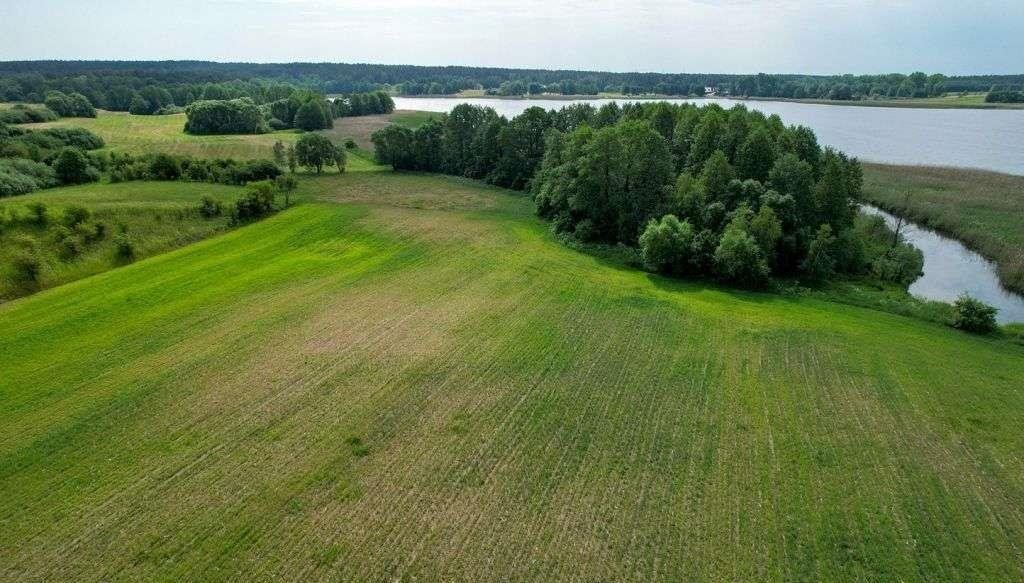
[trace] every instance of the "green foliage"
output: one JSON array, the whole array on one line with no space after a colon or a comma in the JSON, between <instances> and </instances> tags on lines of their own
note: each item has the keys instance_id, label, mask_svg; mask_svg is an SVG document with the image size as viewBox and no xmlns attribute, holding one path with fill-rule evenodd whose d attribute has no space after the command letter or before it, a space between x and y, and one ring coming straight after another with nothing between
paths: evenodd
<instances>
[{"instance_id":1,"label":"green foliage","mask_svg":"<svg viewBox=\"0 0 1024 583\"><path fill-rule=\"evenodd\" d=\"M45 164L21 158L0 159L0 198L10 196L24 194L43 188L55 186L58 182L56 175L52 168Z\"/></svg>"},{"instance_id":2,"label":"green foliage","mask_svg":"<svg viewBox=\"0 0 1024 583\"><path fill-rule=\"evenodd\" d=\"M333 127L333 115L330 104L321 99L310 99L300 106L295 115L294 127L307 131L313 131L323 129L327 129Z\"/></svg>"},{"instance_id":3,"label":"green foliage","mask_svg":"<svg viewBox=\"0 0 1024 583\"><path fill-rule=\"evenodd\" d=\"M308 133L300 137L295 147L296 159L298 164L315 170L317 174L321 173L325 165L335 162L337 149L328 138L320 134ZM341 166L343 169L344 161Z\"/></svg>"},{"instance_id":4,"label":"green foliage","mask_svg":"<svg viewBox=\"0 0 1024 583\"><path fill-rule=\"evenodd\" d=\"M112 240L114 248L115 259L120 262L125 263L134 261L136 254L135 246L131 238L127 232L122 232L116 234Z\"/></svg>"},{"instance_id":5,"label":"green foliage","mask_svg":"<svg viewBox=\"0 0 1024 583\"><path fill-rule=\"evenodd\" d=\"M966 331L979 334L990 334L997 329L996 319L997 309L967 295L963 293L954 303L954 318L952 323L953 327Z\"/></svg>"},{"instance_id":6,"label":"green foliage","mask_svg":"<svg viewBox=\"0 0 1024 583\"><path fill-rule=\"evenodd\" d=\"M650 220L639 239L642 260L649 270L670 273L683 273L688 267L690 261L694 236L692 227L687 221L680 221L673 215L669 214L658 220Z\"/></svg>"},{"instance_id":7,"label":"green foliage","mask_svg":"<svg viewBox=\"0 0 1024 583\"><path fill-rule=\"evenodd\" d=\"M70 94L65 94L59 91L52 91L47 93L44 103L48 109L54 112L61 117L88 117L92 118L96 117L96 111L89 99L80 93L74 92Z\"/></svg>"},{"instance_id":8,"label":"green foliage","mask_svg":"<svg viewBox=\"0 0 1024 583\"><path fill-rule=\"evenodd\" d=\"M810 277L820 280L825 280L833 276L836 268L837 242L830 225L822 224L810 244L808 253L803 265L803 269Z\"/></svg>"},{"instance_id":9,"label":"green foliage","mask_svg":"<svg viewBox=\"0 0 1024 583\"><path fill-rule=\"evenodd\" d=\"M236 203L232 216L233 223L243 223L258 220L272 213L275 209L275 200L277 192L277 186L272 181L260 181L248 185L246 192Z\"/></svg>"},{"instance_id":10,"label":"green foliage","mask_svg":"<svg viewBox=\"0 0 1024 583\"><path fill-rule=\"evenodd\" d=\"M198 211L201 216L208 219L221 216L223 212L223 206L221 202L209 196L203 196L198 207Z\"/></svg>"},{"instance_id":11,"label":"green foliage","mask_svg":"<svg viewBox=\"0 0 1024 583\"><path fill-rule=\"evenodd\" d=\"M53 171L61 184L81 184L87 182L94 182L99 179L99 171L89 163L89 158L79 148L64 148L53 163Z\"/></svg>"},{"instance_id":12,"label":"green foliage","mask_svg":"<svg viewBox=\"0 0 1024 583\"><path fill-rule=\"evenodd\" d=\"M185 126L185 132L196 135L227 134L257 134L269 131L259 106L249 97L229 100L208 100L192 102L185 110L187 120Z\"/></svg>"},{"instance_id":13,"label":"green foliage","mask_svg":"<svg viewBox=\"0 0 1024 583\"><path fill-rule=\"evenodd\" d=\"M714 273L724 281L738 286L756 289L764 287L768 282L770 270L757 241L748 233L745 219L740 218L731 222L724 232L714 254Z\"/></svg>"},{"instance_id":14,"label":"green foliage","mask_svg":"<svg viewBox=\"0 0 1024 583\"><path fill-rule=\"evenodd\" d=\"M0 109L0 124L15 124L38 123L49 122L57 120L60 116L53 111L46 107L34 107L23 104L17 104L8 109Z\"/></svg>"}]
</instances>

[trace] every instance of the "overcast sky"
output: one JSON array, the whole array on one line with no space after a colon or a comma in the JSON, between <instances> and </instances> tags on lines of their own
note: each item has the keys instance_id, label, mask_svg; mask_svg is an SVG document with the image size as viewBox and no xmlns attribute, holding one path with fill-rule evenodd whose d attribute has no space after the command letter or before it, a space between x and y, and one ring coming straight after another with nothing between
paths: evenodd
<instances>
[{"instance_id":1,"label":"overcast sky","mask_svg":"<svg viewBox=\"0 0 1024 583\"><path fill-rule=\"evenodd\" d=\"M43 59L186 59L269 62L315 61L590 69L620 71L715 72L869 73L919 70L948 73L1024 73L1024 0L567 0L207 0L0 0L0 60Z\"/></svg>"}]
</instances>

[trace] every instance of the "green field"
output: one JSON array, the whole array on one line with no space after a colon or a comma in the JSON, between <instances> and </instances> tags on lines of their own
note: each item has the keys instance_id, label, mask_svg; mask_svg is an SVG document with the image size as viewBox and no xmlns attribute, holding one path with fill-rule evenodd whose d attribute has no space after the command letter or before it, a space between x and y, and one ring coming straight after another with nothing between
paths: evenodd
<instances>
[{"instance_id":1,"label":"green field","mask_svg":"<svg viewBox=\"0 0 1024 583\"><path fill-rule=\"evenodd\" d=\"M22 127L37 129L49 127L80 127L88 129L104 139L107 149L137 154L145 152L160 152L206 158L233 158L238 159L273 158L273 144L279 140L287 145L297 140L299 133L289 130L257 135L225 135L219 136L191 135L184 132L185 114L144 116L118 112L99 111L97 118L67 118L54 122L38 124L26 124Z\"/></svg>"},{"instance_id":2,"label":"green field","mask_svg":"<svg viewBox=\"0 0 1024 583\"><path fill-rule=\"evenodd\" d=\"M1024 177L979 170L937 167L898 166L864 163L864 197L870 202L919 223L953 236L997 263L1001 280L1009 288L1024 293Z\"/></svg>"},{"instance_id":3,"label":"green field","mask_svg":"<svg viewBox=\"0 0 1024 583\"><path fill-rule=\"evenodd\" d=\"M893 315L806 298L789 298L668 280L569 249L555 240L524 198L457 179L386 172L356 172L308 180L308 201L257 224L0 306L0 580L142 581L365 580L746 580L1019 580L1024 577L1023 347Z\"/></svg>"}]
</instances>

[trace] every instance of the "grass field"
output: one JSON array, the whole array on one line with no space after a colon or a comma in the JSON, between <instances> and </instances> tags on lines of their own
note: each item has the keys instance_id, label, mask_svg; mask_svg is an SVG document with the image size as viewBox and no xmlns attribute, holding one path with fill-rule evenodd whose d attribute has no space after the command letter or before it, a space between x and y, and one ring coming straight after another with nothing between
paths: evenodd
<instances>
[{"instance_id":1,"label":"grass field","mask_svg":"<svg viewBox=\"0 0 1024 583\"><path fill-rule=\"evenodd\" d=\"M1001 280L1009 288L1024 293L1024 177L978 170L936 167L898 166L864 163L864 196L868 201L916 222L953 236L997 263Z\"/></svg>"},{"instance_id":2,"label":"grass field","mask_svg":"<svg viewBox=\"0 0 1024 583\"><path fill-rule=\"evenodd\" d=\"M134 153L151 152L161 152L207 158L233 158L238 159L273 158L273 144L280 141L287 145L296 141L300 133L290 130L255 135L200 136L187 134L183 131L185 120L185 114L153 116L132 115L120 112L98 111L98 118L66 118L58 121L39 124L24 124L25 128L34 129L50 127L83 127L102 137L106 143L107 149Z\"/></svg>"},{"instance_id":3,"label":"grass field","mask_svg":"<svg viewBox=\"0 0 1024 583\"><path fill-rule=\"evenodd\" d=\"M664 279L573 251L555 241L523 198L454 178L355 171L309 181L310 201L249 227L0 306L0 579L102 581L575 580L579 581L1018 580L1024 577L1024 440L1019 421L1024 409L1024 348L897 316L822 301L740 292Z\"/></svg>"},{"instance_id":4,"label":"grass field","mask_svg":"<svg viewBox=\"0 0 1024 583\"><path fill-rule=\"evenodd\" d=\"M237 199L243 188L219 185L182 182L132 182L117 184L97 184L44 190L30 195L0 199L0 214L9 220L0 229L0 301L34 292L37 286L27 288L16 281L11 271L11 258L20 251L24 238L29 237L36 243L43 265L39 287L48 288L104 271L121 263L115 256L113 236L124 229L133 245L137 258L151 256L210 236L228 229L228 216L206 219L196 211L202 196L209 196L224 203L225 209ZM54 239L55 229L61 222L64 210L71 205L85 208L91 213L86 225L103 224L106 233L100 240L81 245L81 253L73 257L62 257L59 246ZM40 226L28 222L29 205L38 202L46 204L48 223ZM10 223L12 213L20 218Z\"/></svg>"},{"instance_id":5,"label":"grass field","mask_svg":"<svg viewBox=\"0 0 1024 583\"><path fill-rule=\"evenodd\" d=\"M399 110L389 114L339 118L334 121L334 129L324 131L336 144L343 144L345 139L352 138L361 149L368 151L374 149L370 138L374 132L390 124L394 124L414 129L432 119L440 118L441 114L432 112L408 110Z\"/></svg>"}]
</instances>

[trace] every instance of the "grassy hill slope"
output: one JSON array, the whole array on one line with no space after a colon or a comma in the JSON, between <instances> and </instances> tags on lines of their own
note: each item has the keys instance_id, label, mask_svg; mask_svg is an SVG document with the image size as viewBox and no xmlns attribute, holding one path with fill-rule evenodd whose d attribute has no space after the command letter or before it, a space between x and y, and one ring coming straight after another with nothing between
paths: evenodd
<instances>
[{"instance_id":1,"label":"grassy hill slope","mask_svg":"<svg viewBox=\"0 0 1024 583\"><path fill-rule=\"evenodd\" d=\"M446 177L354 172L317 180L320 201L295 207L253 226L0 306L0 578L70 580L757 580L1003 580L1024 578L1024 438L1018 423L1024 408L1024 348L905 318L821 301L740 292L674 281L619 267L559 245L521 197Z\"/></svg>"}]
</instances>

